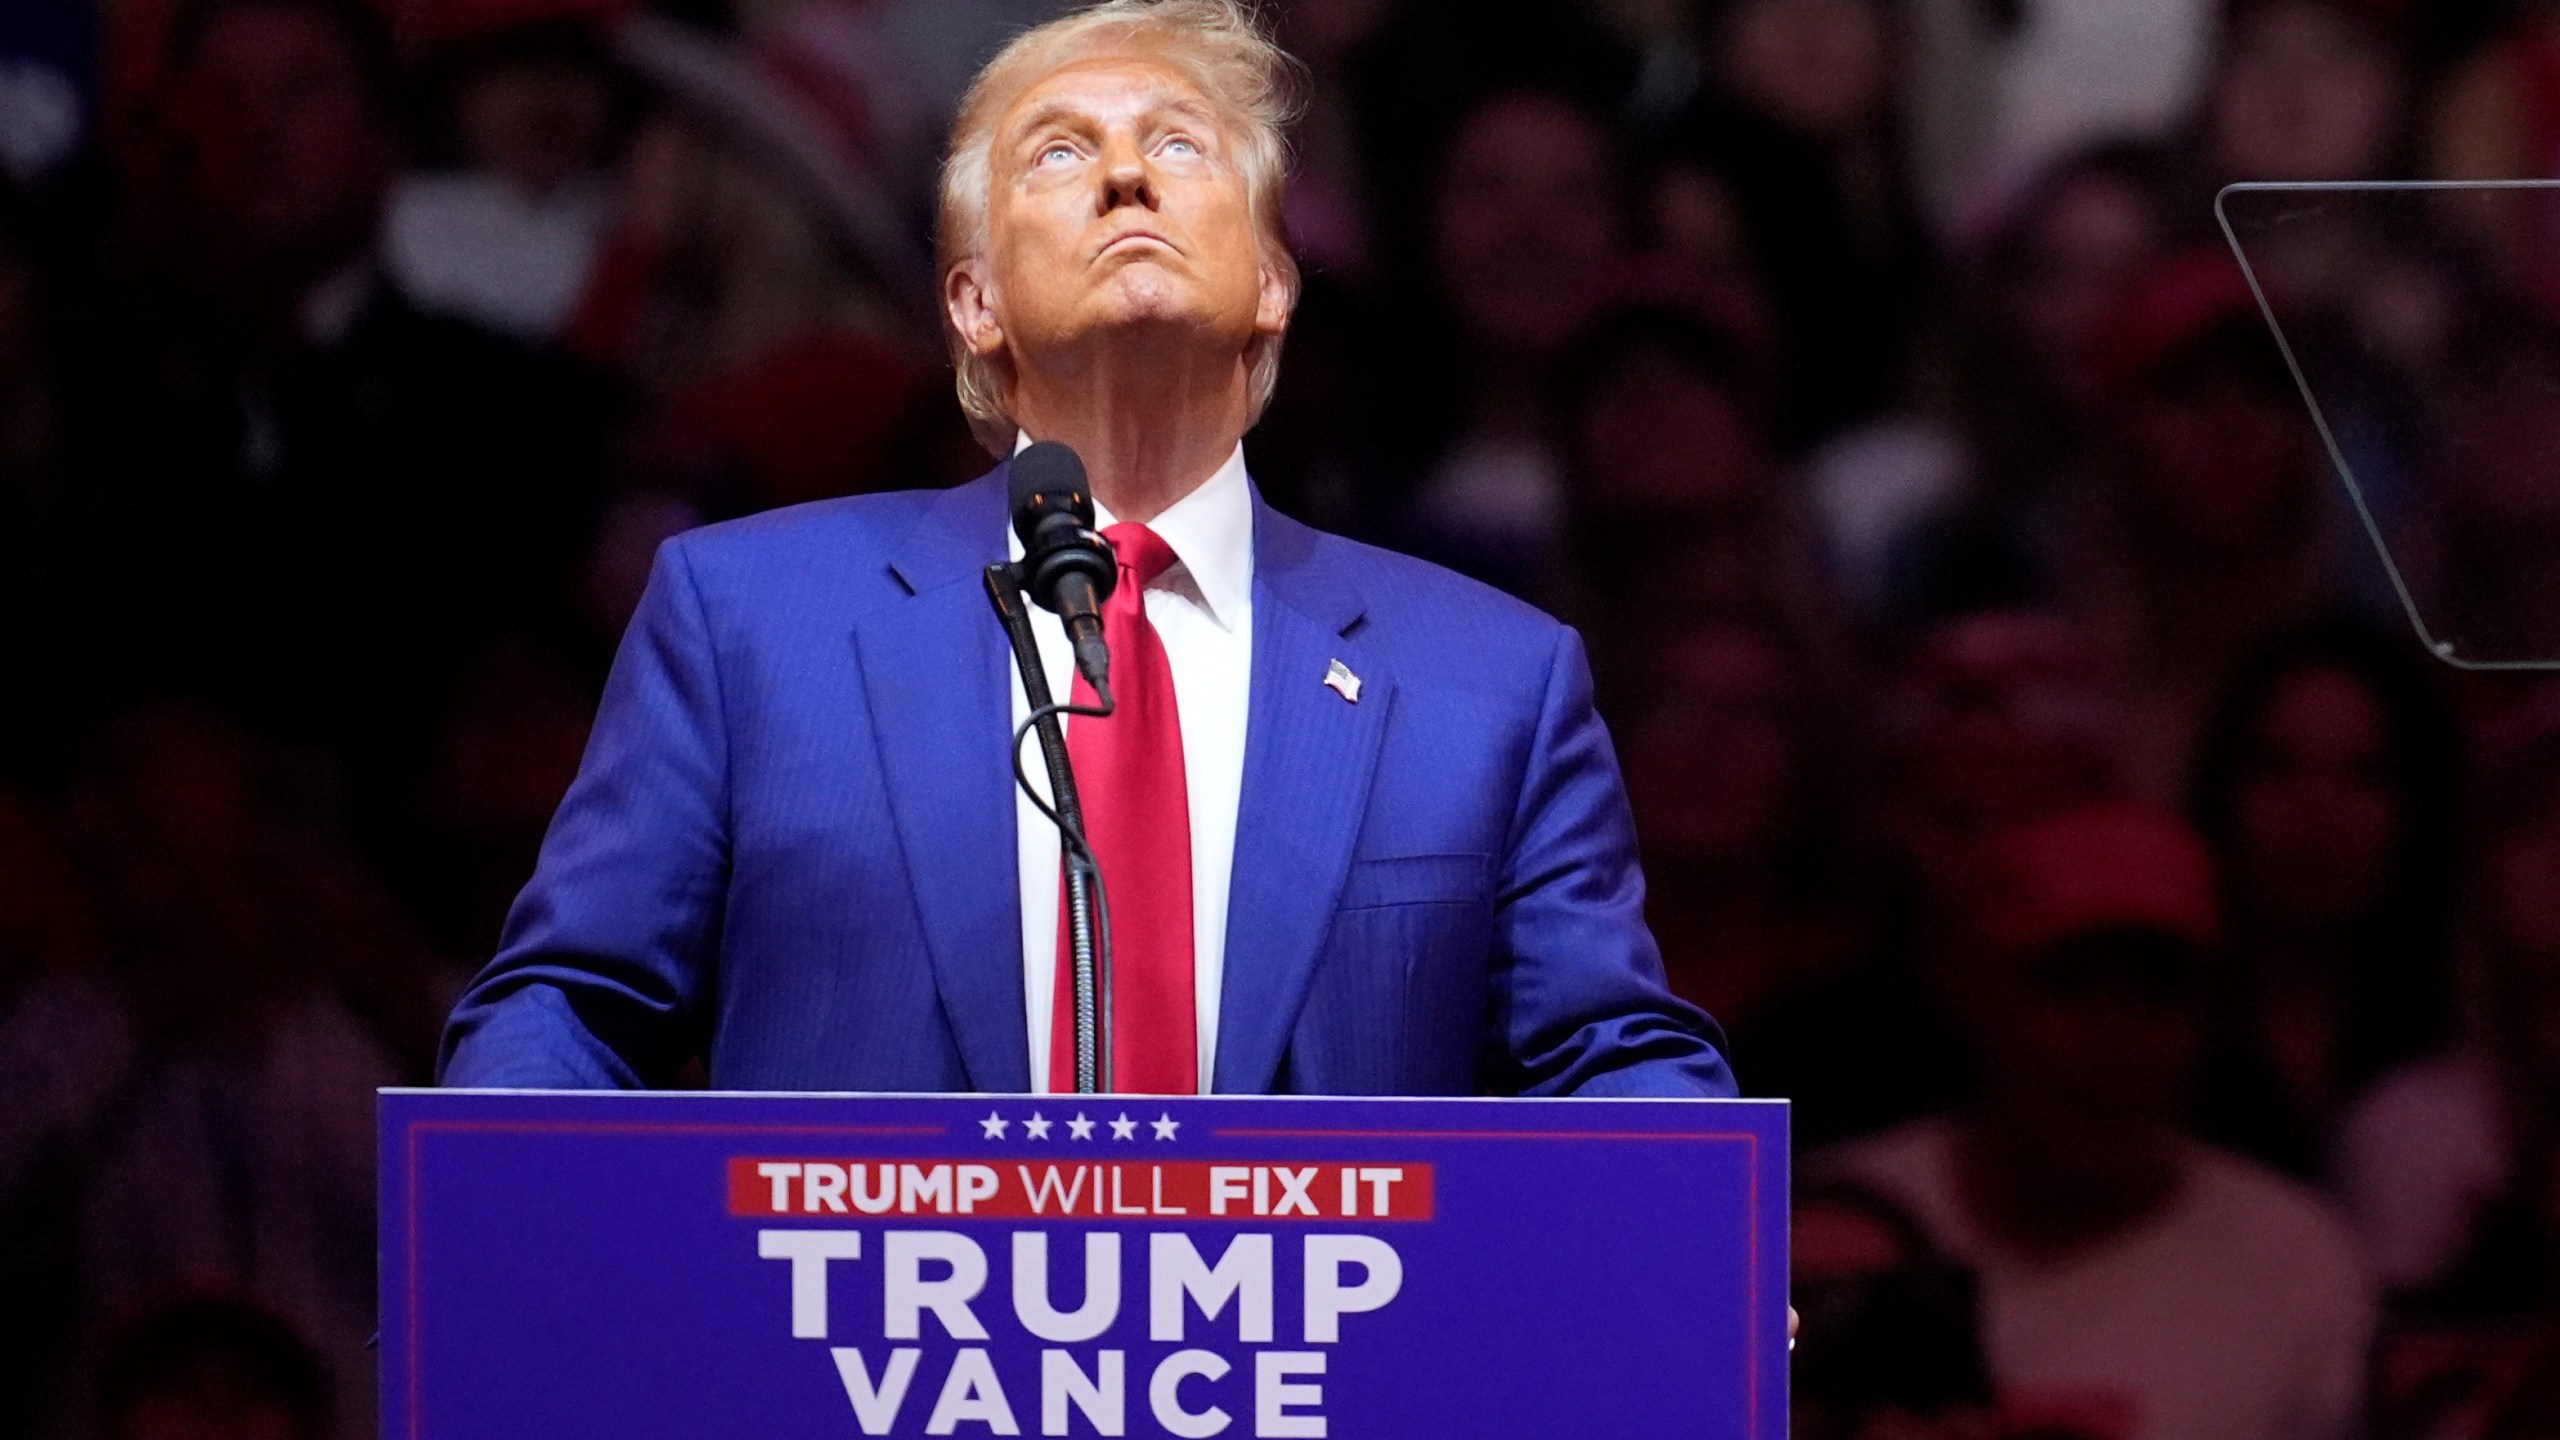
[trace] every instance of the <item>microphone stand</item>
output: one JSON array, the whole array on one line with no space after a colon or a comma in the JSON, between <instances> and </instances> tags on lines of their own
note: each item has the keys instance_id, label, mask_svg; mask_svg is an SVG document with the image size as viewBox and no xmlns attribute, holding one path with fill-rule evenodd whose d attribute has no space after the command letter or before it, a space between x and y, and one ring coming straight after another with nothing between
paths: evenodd
<instances>
[{"instance_id":1,"label":"microphone stand","mask_svg":"<svg viewBox=\"0 0 2560 1440\"><path fill-rule=\"evenodd\" d=\"M1023 594L1024 577L1018 564L989 564L983 576L988 596L1006 632L1030 709L1029 719L1012 735L1011 762L1018 786L1059 829L1066 889L1076 1092L1083 1094L1107 1093L1111 1087L1111 946L1107 903L1100 868L1086 840L1081 807L1059 718L1068 714L1104 719L1117 707L1107 686L1097 687L1098 706L1089 708L1053 702ZM1036 733L1054 804L1042 800L1022 768L1021 744L1025 731Z\"/></svg>"}]
</instances>

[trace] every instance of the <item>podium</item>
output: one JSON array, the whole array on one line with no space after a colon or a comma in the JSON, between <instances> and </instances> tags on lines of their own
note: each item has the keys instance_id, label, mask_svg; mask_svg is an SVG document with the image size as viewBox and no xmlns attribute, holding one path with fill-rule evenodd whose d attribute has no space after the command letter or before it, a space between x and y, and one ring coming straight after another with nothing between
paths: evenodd
<instances>
[{"instance_id":1,"label":"podium","mask_svg":"<svg viewBox=\"0 0 2560 1440\"><path fill-rule=\"evenodd\" d=\"M541 1093L389 1090L380 1095L381 1397L385 1440L625 1440L964 1435L1393 1437L1397 1440L1783 1440L1786 1423L1786 1107L1780 1102Z\"/></svg>"}]
</instances>

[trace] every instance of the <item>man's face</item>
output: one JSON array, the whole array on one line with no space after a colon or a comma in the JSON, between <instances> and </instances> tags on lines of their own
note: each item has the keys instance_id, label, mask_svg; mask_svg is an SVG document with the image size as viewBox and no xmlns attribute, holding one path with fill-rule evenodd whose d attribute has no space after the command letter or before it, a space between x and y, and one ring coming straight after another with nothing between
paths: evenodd
<instances>
[{"instance_id":1,"label":"man's face","mask_svg":"<svg viewBox=\"0 0 2560 1440\"><path fill-rule=\"evenodd\" d=\"M1752 100L1784 120L1821 136L1847 136L1869 122L1889 94L1892 79L1889 35L1880 8L1866 0L1753 0L1737 9L1728 41L1733 82Z\"/></svg>"},{"instance_id":2,"label":"man's face","mask_svg":"<svg viewBox=\"0 0 2560 1440\"><path fill-rule=\"evenodd\" d=\"M2219 158L2230 174L2255 180L2330 181L2364 178L2386 164L2403 103L2404 80L2388 50L2329 4L2288 3L2260 7L2231 39L2223 75L2210 106L2212 139Z\"/></svg>"},{"instance_id":3,"label":"man's face","mask_svg":"<svg viewBox=\"0 0 2560 1440\"><path fill-rule=\"evenodd\" d=\"M2086 647L2062 622L2023 613L1988 613L1950 623L1928 641L1893 704L1895 727L1903 733L1901 766L1911 822L1940 841L1986 835L2003 825L2052 814L2103 793L2110 780L2106 744L2113 718Z\"/></svg>"},{"instance_id":4,"label":"man's face","mask_svg":"<svg viewBox=\"0 0 2560 1440\"><path fill-rule=\"evenodd\" d=\"M2191 556L2230 560L2287 543L2316 521L2320 479L2312 432L2302 424L2299 400L2270 381L2264 353L2248 361L2237 355L2211 356L2186 373L2152 387L2132 404L2129 420L2132 500L2155 540Z\"/></svg>"},{"instance_id":5,"label":"man's face","mask_svg":"<svg viewBox=\"0 0 2560 1440\"><path fill-rule=\"evenodd\" d=\"M1435 198L1435 258L1446 297L1473 338L1505 349L1535 353L1551 351L1583 328L1601 302L1619 242L1607 137L1593 121L1561 102L1533 94L1497 98L1467 119L1449 155Z\"/></svg>"},{"instance_id":6,"label":"man's face","mask_svg":"<svg viewBox=\"0 0 2560 1440\"><path fill-rule=\"evenodd\" d=\"M2009 278L2016 326L2032 357L2075 406L2093 408L2104 395L2107 378L2104 350L2109 310L2131 276L2158 254L2162 240L2149 202L2130 180L2106 174L2092 174L2069 184L2051 199L2037 227L2023 271Z\"/></svg>"},{"instance_id":7,"label":"man's face","mask_svg":"<svg viewBox=\"0 0 2560 1440\"><path fill-rule=\"evenodd\" d=\"M186 136L194 150L197 201L253 252L307 257L360 242L372 222L387 168L387 147L358 57L344 38L316 14L279 3L234 9L213 22L201 36L181 79L180 104Z\"/></svg>"},{"instance_id":8,"label":"man's face","mask_svg":"<svg viewBox=\"0 0 2560 1440\"><path fill-rule=\"evenodd\" d=\"M2128 929L2097 932L2023 957L1978 957L1968 969L1963 1002L1980 1065L1985 1105L2034 1129L2056 1163L2072 1168L2104 1164L2107 1150L2171 1132L2186 1102L2202 1042L2203 956L2191 946L2163 935Z\"/></svg>"},{"instance_id":9,"label":"man's face","mask_svg":"<svg viewBox=\"0 0 2560 1440\"><path fill-rule=\"evenodd\" d=\"M605 150L612 121L612 97L607 78L598 69L570 61L534 60L494 65L467 84L457 107L468 149L476 160L531 188L542 191L597 163Z\"/></svg>"},{"instance_id":10,"label":"man's face","mask_svg":"<svg viewBox=\"0 0 2560 1440\"><path fill-rule=\"evenodd\" d=\"M2237 890L2261 919L2303 933L2348 934L2390 902L2403 818L2393 773L2391 722L2376 697L2356 675L2324 666L2300 671L2277 685L2252 736L2234 805Z\"/></svg>"},{"instance_id":11,"label":"man's face","mask_svg":"<svg viewBox=\"0 0 2560 1440\"><path fill-rule=\"evenodd\" d=\"M1266 264L1232 127L1205 95L1168 64L1139 57L1103 57L1070 64L1030 88L999 121L993 135L986 252L955 269L946 296L961 333L981 356L1008 352L1018 368L1074 355L1116 335L1152 331L1224 341L1240 354L1259 335L1276 335L1286 323L1288 296L1280 276Z\"/></svg>"},{"instance_id":12,"label":"man's face","mask_svg":"<svg viewBox=\"0 0 2560 1440\"><path fill-rule=\"evenodd\" d=\"M1764 473L1761 443L1748 414L1726 388L1666 355L1640 352L1619 363L1576 421L1574 437L1581 490L1600 507L1668 511L1688 507L1731 508L1748 503Z\"/></svg>"},{"instance_id":13,"label":"man's face","mask_svg":"<svg viewBox=\"0 0 2560 1440\"><path fill-rule=\"evenodd\" d=\"M1767 855L1783 838L1799 785L1800 751L1789 660L1777 647L1749 633L1709 631L1688 636L1658 663L1656 696L1631 719L1622 748L1628 788L1648 857L1730 863Z\"/></svg>"}]
</instances>

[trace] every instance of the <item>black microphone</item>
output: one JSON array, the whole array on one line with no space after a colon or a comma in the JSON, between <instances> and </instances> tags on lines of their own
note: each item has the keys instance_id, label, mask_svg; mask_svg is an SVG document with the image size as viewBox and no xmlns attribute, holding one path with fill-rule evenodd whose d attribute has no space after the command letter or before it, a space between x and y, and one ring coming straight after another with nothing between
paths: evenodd
<instances>
[{"instance_id":1,"label":"black microphone","mask_svg":"<svg viewBox=\"0 0 2560 1440\"><path fill-rule=\"evenodd\" d=\"M1095 513L1084 466L1072 448L1058 442L1038 442L1014 455L1009 469L1011 519L1025 551L1020 565L1025 590L1036 604L1061 616L1073 646L1077 668L1098 694L1107 692L1109 657L1098 608L1117 586L1118 565L1112 545L1094 529Z\"/></svg>"}]
</instances>

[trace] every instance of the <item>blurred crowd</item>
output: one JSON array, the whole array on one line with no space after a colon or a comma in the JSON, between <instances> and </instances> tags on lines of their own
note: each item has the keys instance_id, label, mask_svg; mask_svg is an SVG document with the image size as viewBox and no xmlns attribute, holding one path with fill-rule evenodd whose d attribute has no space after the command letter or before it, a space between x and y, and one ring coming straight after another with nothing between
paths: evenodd
<instances>
[{"instance_id":1,"label":"blurred crowd","mask_svg":"<svg viewBox=\"0 0 2560 1440\"><path fill-rule=\"evenodd\" d=\"M1281 510L1465 570L1584 629L1647 849L1652 916L1675 985L1725 1022L1745 1089L1796 1101L1797 1434L1817 1440L2537 1440L2560 1433L2560 687L2478 663L2560 657L2560 203L2531 190L2447 202L2259 191L2228 206L2250 275L2216 223L2224 184L2560 175L2560 3L2511 0L1273 0L1266 12L1308 71L1289 221L1308 287L1250 469ZM12 681L0 731L0 1435L107 1440L352 1440L371 1433L373 1086L429 1080L442 1011L492 941L578 759L598 686L657 541L688 526L823 496L961 481L987 468L950 395L926 237L942 127L978 61L1062 0L8 0L0 6L0 628Z\"/></svg>"}]
</instances>

